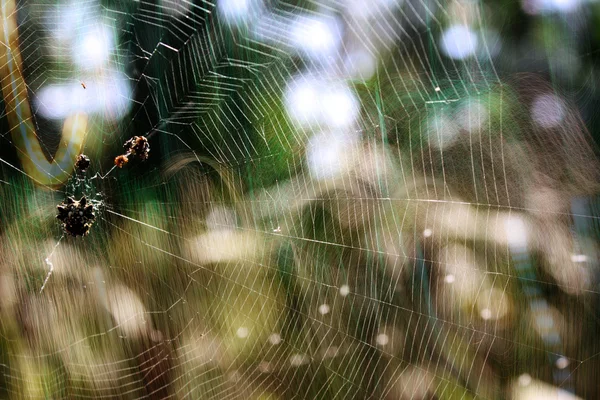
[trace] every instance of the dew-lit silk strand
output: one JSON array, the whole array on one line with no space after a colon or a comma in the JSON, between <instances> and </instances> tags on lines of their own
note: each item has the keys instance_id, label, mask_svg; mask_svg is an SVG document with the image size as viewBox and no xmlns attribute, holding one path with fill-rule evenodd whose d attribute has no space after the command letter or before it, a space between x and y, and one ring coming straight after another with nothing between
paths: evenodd
<instances>
[{"instance_id":1,"label":"dew-lit silk strand","mask_svg":"<svg viewBox=\"0 0 600 400\"><path fill-rule=\"evenodd\" d=\"M60 144L54 157L50 162L43 151L37 135L31 113L31 109L27 96L27 88L22 73L22 61L19 49L19 42L17 22L17 12L14 0L3 0L1 7L1 28L2 44L0 44L0 72L2 89L12 140L22 164L23 171L39 184L51 186L61 185L67 180L73 169L74 162L82 147L87 127L87 114L79 113L70 116L64 122Z\"/></svg>"}]
</instances>

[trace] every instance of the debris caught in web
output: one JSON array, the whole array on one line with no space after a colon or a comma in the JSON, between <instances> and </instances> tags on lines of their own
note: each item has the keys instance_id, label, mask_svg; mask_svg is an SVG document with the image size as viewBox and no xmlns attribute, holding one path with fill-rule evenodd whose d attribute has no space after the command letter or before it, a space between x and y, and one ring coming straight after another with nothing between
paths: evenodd
<instances>
[{"instance_id":1,"label":"debris caught in web","mask_svg":"<svg viewBox=\"0 0 600 400\"><path fill-rule=\"evenodd\" d=\"M87 204L87 199L84 195L78 202L72 197L68 197L65 201L57 206L58 213L57 217L62 223L64 232L73 236L84 236L88 234L91 227L95 220L94 208L91 204Z\"/></svg>"},{"instance_id":2,"label":"debris caught in web","mask_svg":"<svg viewBox=\"0 0 600 400\"><path fill-rule=\"evenodd\" d=\"M89 157L84 154L80 154L77 158L75 163L75 167L79 173L85 173L86 171L89 167L91 163Z\"/></svg>"},{"instance_id":3,"label":"debris caught in web","mask_svg":"<svg viewBox=\"0 0 600 400\"><path fill-rule=\"evenodd\" d=\"M127 153L125 154L136 156L143 161L147 160L149 156L150 148L147 138L143 136L135 136L125 142L124 147Z\"/></svg>"},{"instance_id":4,"label":"debris caught in web","mask_svg":"<svg viewBox=\"0 0 600 400\"><path fill-rule=\"evenodd\" d=\"M147 139L143 136L134 136L124 143L124 148L126 151L126 153L122 155L117 156L114 161L117 167L121 168L129 162L129 157L136 157L143 161L147 160L149 157L150 147Z\"/></svg>"},{"instance_id":5,"label":"debris caught in web","mask_svg":"<svg viewBox=\"0 0 600 400\"><path fill-rule=\"evenodd\" d=\"M120 155L115 158L114 162L117 167L121 168L126 164L129 162L127 155Z\"/></svg>"}]
</instances>

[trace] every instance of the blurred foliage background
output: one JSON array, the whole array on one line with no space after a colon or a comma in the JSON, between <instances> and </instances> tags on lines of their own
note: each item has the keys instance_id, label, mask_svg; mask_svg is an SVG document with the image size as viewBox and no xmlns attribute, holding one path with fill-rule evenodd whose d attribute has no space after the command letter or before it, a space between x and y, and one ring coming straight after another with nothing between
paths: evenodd
<instances>
[{"instance_id":1,"label":"blurred foliage background","mask_svg":"<svg viewBox=\"0 0 600 400\"><path fill-rule=\"evenodd\" d=\"M600 397L599 284L598 142L600 138L598 74L600 2L589 0L371 0L271 1L267 0L41 1L1 0L0 65L2 92L0 127L0 398L20 398L367 399L594 399ZM56 218L56 206L71 196L92 202L96 219L86 237L71 237ZM135 135L148 137L151 151L147 162L132 156L123 168L114 167L114 157L124 154L123 143ZM77 173L73 163L80 152L92 159L87 173Z\"/></svg>"}]
</instances>

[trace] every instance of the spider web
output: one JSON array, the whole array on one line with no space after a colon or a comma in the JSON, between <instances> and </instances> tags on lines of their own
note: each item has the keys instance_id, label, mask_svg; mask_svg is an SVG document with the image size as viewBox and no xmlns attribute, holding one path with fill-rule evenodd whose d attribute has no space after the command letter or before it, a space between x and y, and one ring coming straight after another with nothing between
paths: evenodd
<instances>
[{"instance_id":1,"label":"spider web","mask_svg":"<svg viewBox=\"0 0 600 400\"><path fill-rule=\"evenodd\" d=\"M405 398L533 398L532 394L595 397L593 374L600 352L592 335L597 324L597 221L593 196L597 181L594 155L574 105L540 79L503 76L489 5L471 1L328 1L294 2L162 0L14 4L15 14L3 15L5 36L17 31L32 119L10 124L19 107L5 100L2 136L1 279L0 393L7 398ZM80 187L69 163L53 162L63 181L44 170L38 180L26 170L27 163L39 168L29 148L20 146L14 135L30 120L36 130L30 136L48 156L67 145L60 135L62 120L84 109L88 128L81 149L93 163ZM98 199L97 221L84 239L66 237L54 219L56 206L68 196L84 194ZM135 134L149 138L151 159L114 169L113 158L123 153L122 144ZM10 75L3 86L15 83Z\"/></svg>"}]
</instances>

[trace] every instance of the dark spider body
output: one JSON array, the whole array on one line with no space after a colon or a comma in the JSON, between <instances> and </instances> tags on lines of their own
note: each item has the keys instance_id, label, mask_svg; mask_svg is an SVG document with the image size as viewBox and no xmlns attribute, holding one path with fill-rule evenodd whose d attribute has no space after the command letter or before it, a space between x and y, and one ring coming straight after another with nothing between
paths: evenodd
<instances>
[{"instance_id":1,"label":"dark spider body","mask_svg":"<svg viewBox=\"0 0 600 400\"><path fill-rule=\"evenodd\" d=\"M75 164L75 166L78 172L85 173L86 171L89 167L91 163L89 157L83 154L79 154L77 158Z\"/></svg>"},{"instance_id":2,"label":"dark spider body","mask_svg":"<svg viewBox=\"0 0 600 400\"><path fill-rule=\"evenodd\" d=\"M88 234L91 227L95 220L95 216L93 207L91 204L87 204L87 199L83 195L79 202L71 197L69 197L62 203L57 206L58 213L57 218L62 222L65 233L74 236L84 236Z\"/></svg>"}]
</instances>

